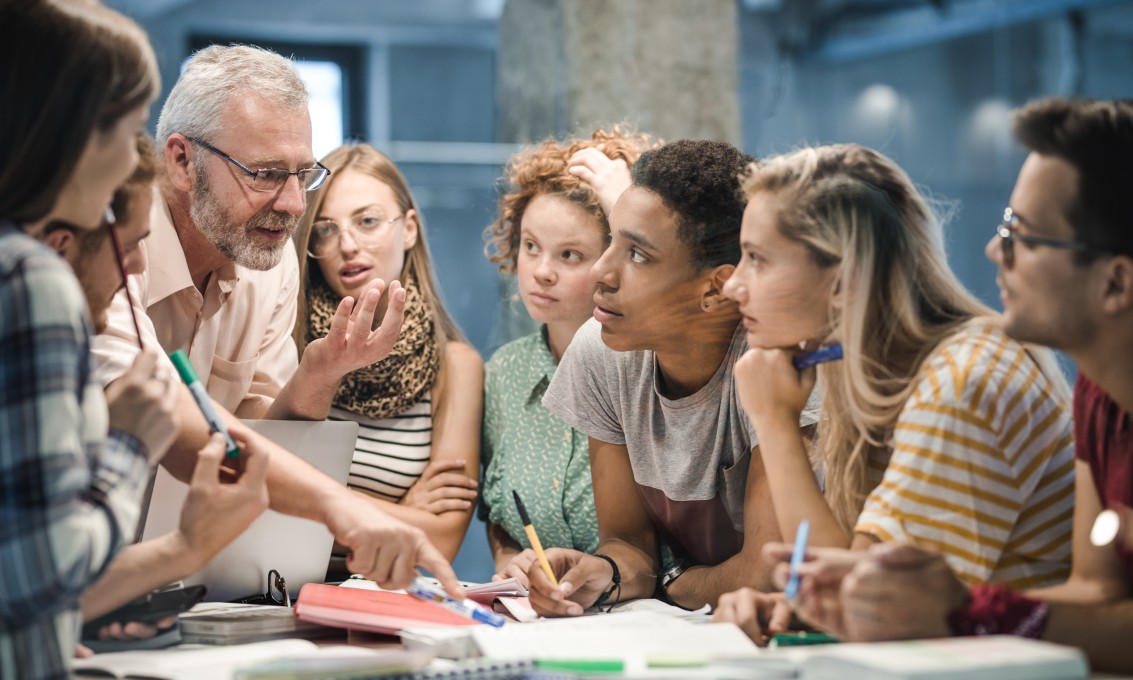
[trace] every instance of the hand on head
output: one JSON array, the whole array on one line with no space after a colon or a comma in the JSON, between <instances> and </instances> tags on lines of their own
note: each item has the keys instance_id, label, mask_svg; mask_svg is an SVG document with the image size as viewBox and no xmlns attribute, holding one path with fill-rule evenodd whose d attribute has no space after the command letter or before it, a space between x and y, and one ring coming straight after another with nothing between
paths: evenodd
<instances>
[{"instance_id":1,"label":"hand on head","mask_svg":"<svg viewBox=\"0 0 1133 680\"><path fill-rule=\"evenodd\" d=\"M420 477L407 492L402 501L403 505L420 509L438 515L452 511L463 511L469 509L478 497L478 482L467 475L464 471L466 460L434 460L429 463Z\"/></svg>"},{"instance_id":2,"label":"hand on head","mask_svg":"<svg viewBox=\"0 0 1133 680\"><path fill-rule=\"evenodd\" d=\"M119 378L106 387L105 392L109 410L109 420L110 428L130 433L145 445L151 464L159 461L177 435L179 424L176 408L179 396L179 383L173 379L171 370L158 365L158 356L155 351L148 350L139 354L129 369Z\"/></svg>"},{"instance_id":3,"label":"hand on head","mask_svg":"<svg viewBox=\"0 0 1133 680\"><path fill-rule=\"evenodd\" d=\"M632 184L632 178L625 159L611 159L598 147L588 147L575 152L569 159L567 171L592 187L597 195L603 212L608 216L623 191Z\"/></svg>"}]
</instances>

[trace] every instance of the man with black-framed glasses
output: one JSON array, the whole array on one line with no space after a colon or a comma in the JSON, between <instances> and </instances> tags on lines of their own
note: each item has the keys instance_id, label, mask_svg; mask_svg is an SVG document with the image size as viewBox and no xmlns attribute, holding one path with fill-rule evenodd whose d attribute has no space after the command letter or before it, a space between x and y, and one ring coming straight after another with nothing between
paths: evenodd
<instances>
[{"instance_id":1,"label":"man with black-framed glasses","mask_svg":"<svg viewBox=\"0 0 1133 680\"><path fill-rule=\"evenodd\" d=\"M997 266L1005 332L1017 340L1059 348L1079 365L1074 397L1076 494L1071 575L1065 584L1021 593L995 584L966 588L940 556L906 545L880 545L860 557L840 551L811 551L813 560L802 568L804 585L798 607L804 618L849 640L867 640L1013 633L1083 648L1095 670L1133 673L1133 656L1127 647L1133 636L1133 371L1133 203L1129 199L1133 179L1133 101L1049 100L1034 103L1014 113L1014 134L1029 150L1004 216L985 252ZM769 548L776 559L788 559L787 545Z\"/></svg>"},{"instance_id":2,"label":"man with black-framed glasses","mask_svg":"<svg viewBox=\"0 0 1133 680\"><path fill-rule=\"evenodd\" d=\"M184 349L222 418L324 419L342 376L387 357L398 336L404 307L404 292L398 283L375 281L355 299L342 301L327 336L308 344L301 361L293 340L298 288L298 262L291 238L305 209L308 191L316 190L330 172L313 157L306 88L290 60L258 47L235 45L202 49L189 60L162 108L156 136L160 170L151 217L151 234L143 246L149 263L145 272L132 278L143 342L167 353ZM322 522L353 556L347 566L386 585L403 588L413 576L415 564L431 570L459 597L459 587L448 563L420 531L392 518L286 451L264 440L261 445L271 451L268 481L272 509ZM138 350L128 300L120 294L110 308L108 333L98 338L94 347L99 378L107 383L119 375ZM182 426L163 464L180 479L189 479L197 452L208 438L209 428L188 391L183 389L178 408ZM375 311L383 294L390 296L384 317L374 329Z\"/></svg>"}]
</instances>

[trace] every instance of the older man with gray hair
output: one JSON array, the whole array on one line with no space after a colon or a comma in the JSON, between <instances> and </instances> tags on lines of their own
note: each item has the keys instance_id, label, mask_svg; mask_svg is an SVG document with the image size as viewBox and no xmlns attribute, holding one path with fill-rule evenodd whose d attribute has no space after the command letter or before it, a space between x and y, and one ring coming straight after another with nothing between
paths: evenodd
<instances>
[{"instance_id":1,"label":"older man with gray hair","mask_svg":"<svg viewBox=\"0 0 1133 680\"><path fill-rule=\"evenodd\" d=\"M151 234L145 245L149 261L146 273L130 278L144 341L167 352L184 350L224 418L321 419L327 415L334 391L344 374L387 357L397 337L404 307L404 293L399 284L376 281L355 300L346 297L338 309L328 336L309 344L300 362L291 334L295 322L298 280L297 258L291 238L306 207L306 192L318 188L329 172L313 158L306 88L291 61L261 48L240 45L208 47L192 56L161 110L156 137L160 174L151 216ZM322 522L351 554L347 567L389 586L402 587L412 578L415 564L431 570L455 593L460 589L449 565L421 531L389 516L286 451L265 443L272 450L268 481L272 509ZM99 377L105 384L124 372L137 350L128 301L121 294L110 309L108 330L95 343ZM163 463L175 475L186 480L192 473L196 453L208 439L209 428L187 390L183 390L179 410L183 427ZM384 291L391 299L381 325L372 331L375 312Z\"/></svg>"}]
</instances>

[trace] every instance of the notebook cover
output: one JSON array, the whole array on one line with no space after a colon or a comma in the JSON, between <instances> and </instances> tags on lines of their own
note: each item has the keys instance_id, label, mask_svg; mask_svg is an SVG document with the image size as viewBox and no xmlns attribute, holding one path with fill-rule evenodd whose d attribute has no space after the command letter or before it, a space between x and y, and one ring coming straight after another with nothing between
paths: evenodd
<instances>
[{"instance_id":1,"label":"notebook cover","mask_svg":"<svg viewBox=\"0 0 1133 680\"><path fill-rule=\"evenodd\" d=\"M302 587L295 609L296 618L326 626L353 629L396 636L405 627L427 625L450 626L473 626L481 624L437 605L422 600L408 594L348 588L323 584L307 584Z\"/></svg>"}]
</instances>

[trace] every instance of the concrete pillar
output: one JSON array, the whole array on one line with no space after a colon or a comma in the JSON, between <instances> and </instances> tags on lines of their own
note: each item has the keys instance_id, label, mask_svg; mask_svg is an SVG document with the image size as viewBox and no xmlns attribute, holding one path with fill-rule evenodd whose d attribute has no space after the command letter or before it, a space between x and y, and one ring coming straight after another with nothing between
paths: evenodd
<instances>
[{"instance_id":1,"label":"concrete pillar","mask_svg":"<svg viewBox=\"0 0 1133 680\"><path fill-rule=\"evenodd\" d=\"M734 0L508 0L499 24L499 75L500 141L526 143L552 136L589 133L595 127L627 120L639 129L669 141L684 138L709 138L741 143L738 98L738 8Z\"/></svg>"}]
</instances>

